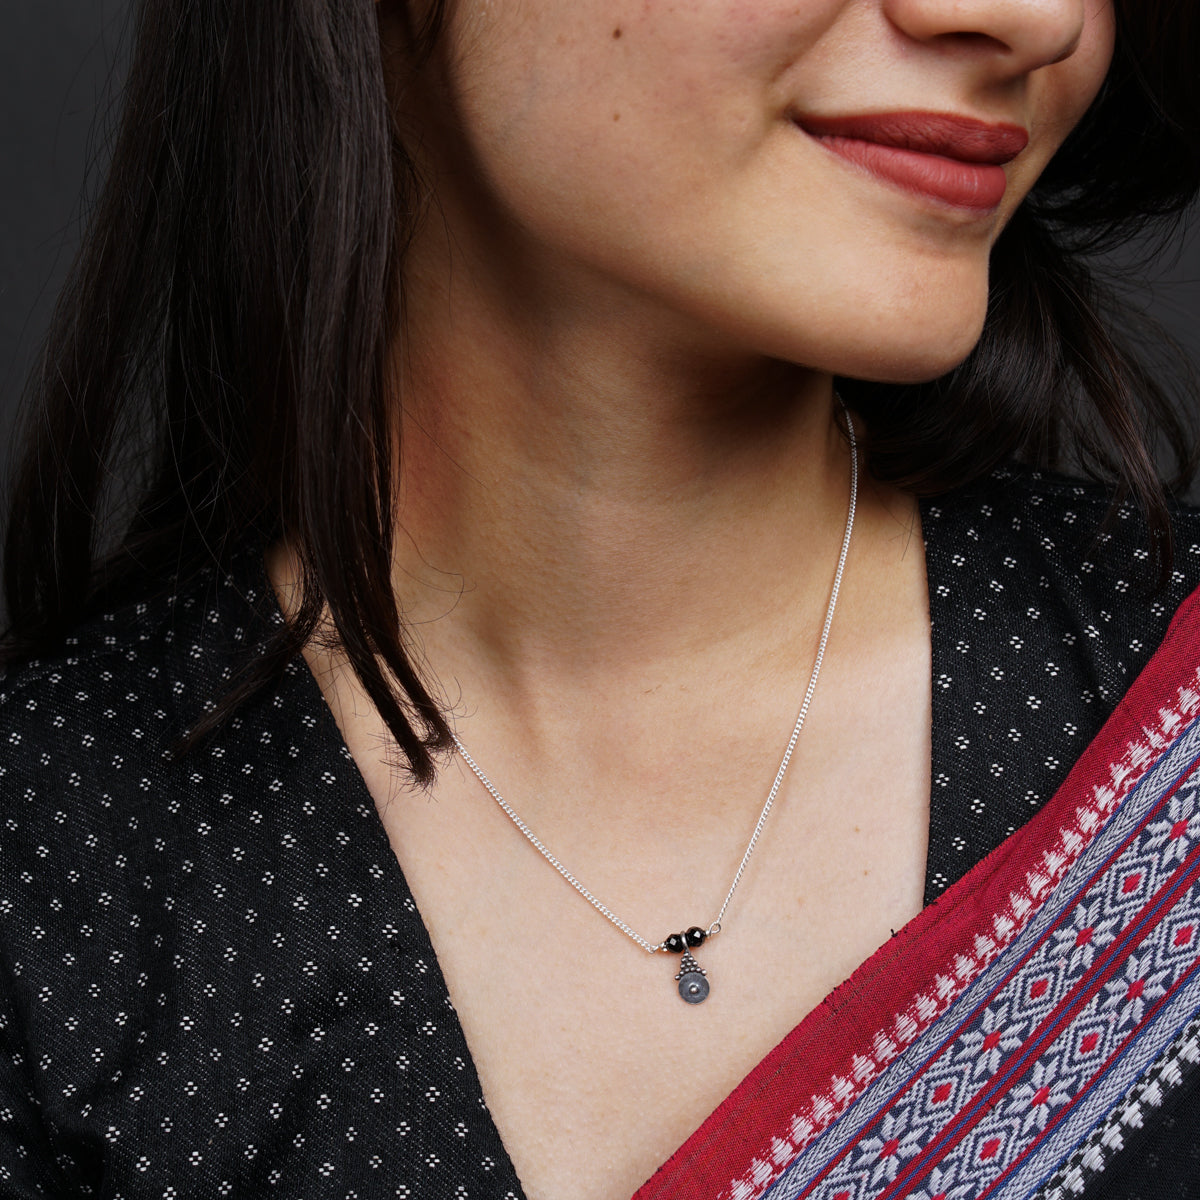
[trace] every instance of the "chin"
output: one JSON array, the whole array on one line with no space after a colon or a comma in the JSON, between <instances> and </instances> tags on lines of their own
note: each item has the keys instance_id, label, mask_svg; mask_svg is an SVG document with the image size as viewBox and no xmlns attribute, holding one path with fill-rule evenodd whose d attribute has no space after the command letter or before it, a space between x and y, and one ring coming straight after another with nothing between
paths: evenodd
<instances>
[{"instance_id":1,"label":"chin","mask_svg":"<svg viewBox=\"0 0 1200 1200\"><path fill-rule=\"evenodd\" d=\"M977 337L959 353L947 355L942 347L925 355L907 353L890 358L881 357L866 370L859 370L854 377L873 382L903 385L926 383L945 375L957 367L966 359L977 342Z\"/></svg>"},{"instance_id":2,"label":"chin","mask_svg":"<svg viewBox=\"0 0 1200 1200\"><path fill-rule=\"evenodd\" d=\"M748 307L750 319L741 327L747 338L772 357L838 376L882 383L909 384L928 382L954 369L968 357L981 338L988 309L988 281L986 264L979 270L972 262L966 270L907 272L899 278L871 276L865 271L836 288L813 289L810 280L781 280L778 288Z\"/></svg>"},{"instance_id":3,"label":"chin","mask_svg":"<svg viewBox=\"0 0 1200 1200\"><path fill-rule=\"evenodd\" d=\"M938 321L935 314L923 314L899 325L892 321L883 320L868 326L872 335L869 343L849 348L844 359L835 370L835 374L881 383L915 384L928 382L950 372L964 361L978 344L983 328L983 313L966 321L960 311L954 319Z\"/></svg>"}]
</instances>

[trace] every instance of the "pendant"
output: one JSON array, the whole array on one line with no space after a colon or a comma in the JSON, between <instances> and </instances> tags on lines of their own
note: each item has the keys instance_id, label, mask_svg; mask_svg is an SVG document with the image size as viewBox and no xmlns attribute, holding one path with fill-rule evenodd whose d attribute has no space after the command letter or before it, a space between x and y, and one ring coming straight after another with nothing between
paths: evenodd
<instances>
[{"instance_id":1,"label":"pendant","mask_svg":"<svg viewBox=\"0 0 1200 1200\"><path fill-rule=\"evenodd\" d=\"M680 971L675 977L678 982L678 990L681 998L690 1004L699 1004L707 998L711 987L706 978L706 974L689 951L685 951L681 962Z\"/></svg>"},{"instance_id":2,"label":"pendant","mask_svg":"<svg viewBox=\"0 0 1200 1200\"><path fill-rule=\"evenodd\" d=\"M675 976L680 997L689 1004L699 1004L708 997L710 989L705 972L691 953L691 949L700 946L708 937L707 930L694 926L683 932L670 935L662 945L669 952L682 954L679 972Z\"/></svg>"}]
</instances>

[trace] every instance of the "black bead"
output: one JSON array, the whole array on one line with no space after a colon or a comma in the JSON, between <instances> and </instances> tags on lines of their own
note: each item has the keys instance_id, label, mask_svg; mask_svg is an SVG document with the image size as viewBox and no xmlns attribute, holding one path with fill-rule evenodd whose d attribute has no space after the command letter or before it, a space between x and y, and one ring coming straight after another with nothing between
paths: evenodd
<instances>
[{"instance_id":1,"label":"black bead","mask_svg":"<svg viewBox=\"0 0 1200 1200\"><path fill-rule=\"evenodd\" d=\"M671 953L682 953L686 948L685 934L675 933L667 937L664 942L665 949Z\"/></svg>"},{"instance_id":2,"label":"black bead","mask_svg":"<svg viewBox=\"0 0 1200 1200\"><path fill-rule=\"evenodd\" d=\"M684 935L688 947L695 948L701 945L708 937L707 931L699 927L693 926L687 930Z\"/></svg>"}]
</instances>

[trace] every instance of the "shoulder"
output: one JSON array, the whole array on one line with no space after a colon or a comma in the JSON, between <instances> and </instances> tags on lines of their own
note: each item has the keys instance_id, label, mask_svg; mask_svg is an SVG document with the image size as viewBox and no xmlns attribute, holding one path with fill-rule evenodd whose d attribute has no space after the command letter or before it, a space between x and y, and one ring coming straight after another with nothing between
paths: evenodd
<instances>
[{"instance_id":1,"label":"shoulder","mask_svg":"<svg viewBox=\"0 0 1200 1200\"><path fill-rule=\"evenodd\" d=\"M74 632L56 652L0 677L0 815L11 860L46 858L46 846L65 847L86 843L121 826L127 836L152 797L176 794L188 767L174 760L173 751L189 728L225 693L272 628L261 570L244 561L228 574L207 573L155 598L133 602L94 618Z\"/></svg>"},{"instance_id":2,"label":"shoulder","mask_svg":"<svg viewBox=\"0 0 1200 1200\"><path fill-rule=\"evenodd\" d=\"M189 886L195 888L206 856L232 853L222 832L236 827L236 842L283 836L272 827L270 803L280 779L295 783L300 741L319 720L319 692L292 662L277 682L238 707L210 739L180 755L180 741L209 706L221 700L267 643L281 620L259 562L239 563L227 574L210 573L158 598L126 605L87 623L58 652L0 679L0 813L5 869L0 872L0 969L23 975L22 996L35 984L68 989L86 966L89 980L108 979L118 991L131 964L131 932L147 921L158 922ZM291 708L279 704L290 686Z\"/></svg>"},{"instance_id":3,"label":"shoulder","mask_svg":"<svg viewBox=\"0 0 1200 1200\"><path fill-rule=\"evenodd\" d=\"M1170 516L1174 544L1172 570L1161 580L1145 523L1134 503L1114 503L1111 490L1099 484L1011 464L970 485L921 503L934 629L967 643L988 643L995 658L1004 647L1006 662L1016 653L1035 652L1048 681L1078 677L1076 689L1113 704L1159 645L1176 610L1200 584L1200 510L1190 505L1174 504Z\"/></svg>"},{"instance_id":4,"label":"shoulder","mask_svg":"<svg viewBox=\"0 0 1200 1200\"><path fill-rule=\"evenodd\" d=\"M1127 566L1133 574L1146 574L1138 564L1149 561L1147 529L1136 505L1128 500L1114 503L1114 490L1103 484L1011 463L973 483L924 502L923 515L934 532L976 540L986 536L1000 539L1006 544L1091 561L1116 567ZM1182 569L1200 573L1200 508L1176 501L1169 506L1177 563Z\"/></svg>"},{"instance_id":5,"label":"shoulder","mask_svg":"<svg viewBox=\"0 0 1200 1200\"><path fill-rule=\"evenodd\" d=\"M1172 573L1160 582L1146 525L1136 505L1128 501L1115 502L1112 489L1094 482L1011 464L970 485L922 503L923 528L930 557L946 559L949 566L988 571L1000 567L1038 572L1041 590L1059 590L1068 583L1081 600L1179 602L1200 583L1200 507L1174 502L1169 509L1173 543Z\"/></svg>"},{"instance_id":6,"label":"shoulder","mask_svg":"<svg viewBox=\"0 0 1200 1200\"><path fill-rule=\"evenodd\" d=\"M55 652L0 674L0 779L16 746L25 753L72 748L94 760L104 731L113 731L111 738L134 751L140 743L158 748L176 738L212 704L219 689L230 682L274 623L264 573L247 555L227 573L204 572L185 584L148 599L133 601L95 617L73 632Z\"/></svg>"}]
</instances>

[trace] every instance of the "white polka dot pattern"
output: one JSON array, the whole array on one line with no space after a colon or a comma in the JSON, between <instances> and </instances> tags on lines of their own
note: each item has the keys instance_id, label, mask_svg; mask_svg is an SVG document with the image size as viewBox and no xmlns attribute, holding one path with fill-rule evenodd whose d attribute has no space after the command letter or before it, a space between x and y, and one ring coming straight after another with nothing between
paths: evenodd
<instances>
[{"instance_id":1,"label":"white polka dot pattern","mask_svg":"<svg viewBox=\"0 0 1200 1200\"><path fill-rule=\"evenodd\" d=\"M365 789L311 677L300 662L196 752L180 761L164 755L184 728L225 687L278 620L258 560L247 554L220 583L204 578L171 597L141 603L80 630L61 654L0 683L0 1197L107 1195L115 1200L167 1200L192 1196L518 1200L522 1190L483 1101L479 1082L425 930ZM1094 531L1106 504L1098 491L1014 470L922 507L933 619L934 724L929 899L962 874L1046 800L1157 642L1178 602L1200 576L1200 517L1178 514L1178 573L1164 593L1148 598L1135 519L1125 514L1097 544Z\"/></svg>"},{"instance_id":2,"label":"white polka dot pattern","mask_svg":"<svg viewBox=\"0 0 1200 1200\"><path fill-rule=\"evenodd\" d=\"M0 684L0 812L6 868L0 875L0 1195L146 1197L462 1197L517 1200L521 1189L495 1130L429 942L367 793L306 668L294 662L275 690L247 707L208 745L179 762L163 753L246 655L249 631L264 632L262 569L231 580L99 622L73 638L64 655Z\"/></svg>"}]
</instances>

